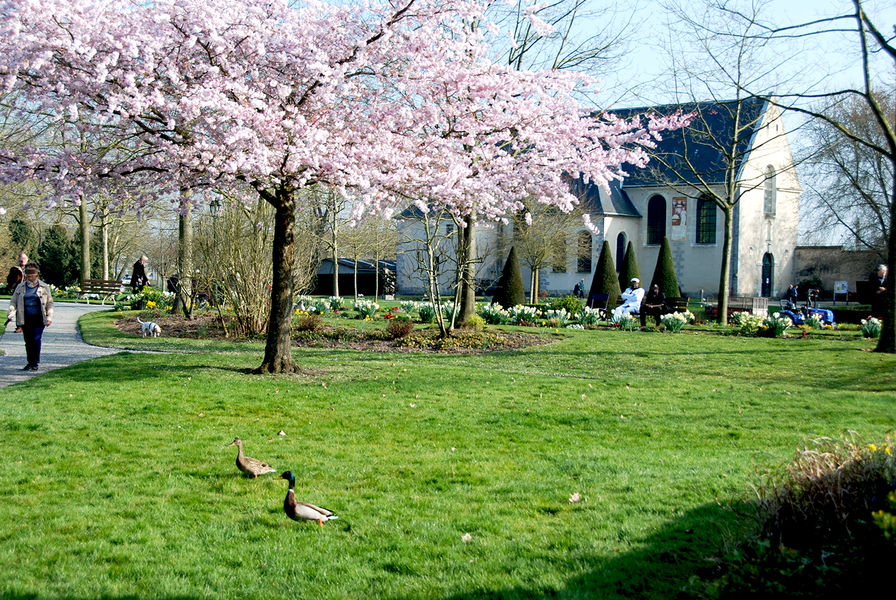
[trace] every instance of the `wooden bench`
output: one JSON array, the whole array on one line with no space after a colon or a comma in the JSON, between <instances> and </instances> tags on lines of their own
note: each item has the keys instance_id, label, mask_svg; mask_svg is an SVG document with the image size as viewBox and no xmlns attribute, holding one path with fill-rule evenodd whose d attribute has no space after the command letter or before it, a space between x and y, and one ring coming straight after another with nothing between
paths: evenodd
<instances>
[{"instance_id":1,"label":"wooden bench","mask_svg":"<svg viewBox=\"0 0 896 600\"><path fill-rule=\"evenodd\" d=\"M729 317L736 312L750 312L757 315L764 316L768 316L768 298L762 297L729 297L727 311ZM717 318L718 314L718 303L706 303L705 308L705 315L707 319Z\"/></svg>"},{"instance_id":2,"label":"wooden bench","mask_svg":"<svg viewBox=\"0 0 896 600\"><path fill-rule=\"evenodd\" d=\"M84 281L81 287L81 296L85 298L88 304L90 303L90 295L94 294L100 296L102 305L105 305L105 300L120 293L123 285L122 281L118 280L89 279Z\"/></svg>"}]
</instances>

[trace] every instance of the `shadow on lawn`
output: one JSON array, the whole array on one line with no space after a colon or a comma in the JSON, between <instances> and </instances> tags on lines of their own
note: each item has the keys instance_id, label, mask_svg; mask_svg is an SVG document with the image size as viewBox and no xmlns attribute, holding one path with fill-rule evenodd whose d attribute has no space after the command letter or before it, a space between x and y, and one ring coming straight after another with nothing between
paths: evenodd
<instances>
[{"instance_id":1,"label":"shadow on lawn","mask_svg":"<svg viewBox=\"0 0 896 600\"><path fill-rule=\"evenodd\" d=\"M162 600L199 600L200 596L159 596L155 594L149 593L143 596L136 596L132 594L126 596L107 594L100 596L48 596L43 593L29 593L21 594L5 592L0 592L0 600L36 600L39 598L53 598L53 600L89 600L120 600L145 600L148 598L159 598Z\"/></svg>"},{"instance_id":2,"label":"shadow on lawn","mask_svg":"<svg viewBox=\"0 0 896 600\"><path fill-rule=\"evenodd\" d=\"M744 521L737 516L750 509L745 505L726 507L715 504L708 504L696 508L669 523L654 535L646 539L641 547L628 553L615 556L597 556L592 559L591 571L585 575L567 581L562 587L533 589L526 587L471 590L441 598L447 600L494 599L499 598L530 599L552 597L592 598L601 600L690 598L700 591L699 582L690 581L696 575L712 579L716 560L727 540L731 540L734 531L742 531ZM402 600L423 600L420 596L398 597Z\"/></svg>"}]
</instances>

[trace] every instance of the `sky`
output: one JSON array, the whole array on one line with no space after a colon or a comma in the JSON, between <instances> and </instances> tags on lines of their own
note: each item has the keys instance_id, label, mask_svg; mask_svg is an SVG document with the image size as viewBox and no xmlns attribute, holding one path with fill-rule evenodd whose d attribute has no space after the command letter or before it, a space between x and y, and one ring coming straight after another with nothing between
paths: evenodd
<instances>
[{"instance_id":1,"label":"sky","mask_svg":"<svg viewBox=\"0 0 896 600\"><path fill-rule=\"evenodd\" d=\"M629 54L624 58L625 68L618 73L606 76L602 83L606 99L617 106L634 106L675 101L669 90L671 77L669 46L683 42L667 24L671 17L658 0L634 0L639 2L634 16L635 28ZM769 60L786 59L776 73L772 73L769 78L790 79L796 89L804 89L814 85L814 89L840 87L854 85L861 81L861 70L857 52L857 36L839 33L809 39L788 41L771 49ZM768 0L763 14L775 27L803 23L838 14L848 14L854 10L851 0ZM881 29L893 35L893 27L896 22L896 1L867 0L862 4ZM625 93L635 87L636 93Z\"/></svg>"},{"instance_id":2,"label":"sky","mask_svg":"<svg viewBox=\"0 0 896 600\"><path fill-rule=\"evenodd\" d=\"M657 0L642 0L635 14L639 23L625 69L604 79L602 86L605 90L599 97L601 103L607 101L618 107L646 106L675 101L669 47L683 41L667 23L670 17ZM817 92L862 86L862 72L857 34L841 32L802 39L790 40L767 50L763 65L777 65L765 78L778 93L809 90ZM767 3L773 24L779 26L810 22L814 20L839 14L851 14L854 9L851 0L772 0ZM851 242L851 237L845 230L829 229L823 234L817 233L807 202L811 197L805 185L816 180L806 166L798 165L798 173L804 184L799 243L838 244ZM862 4L882 33L893 36L896 23L896 1L867 1ZM791 147L798 157L811 151L807 137L799 130L807 117L794 113L785 113ZM896 71L892 58L881 57L873 67L878 81L893 86L896 82ZM720 89L719 94L725 99L733 96ZM707 62L704 56L697 59L698 64ZM855 28L854 20L843 24Z\"/></svg>"}]
</instances>

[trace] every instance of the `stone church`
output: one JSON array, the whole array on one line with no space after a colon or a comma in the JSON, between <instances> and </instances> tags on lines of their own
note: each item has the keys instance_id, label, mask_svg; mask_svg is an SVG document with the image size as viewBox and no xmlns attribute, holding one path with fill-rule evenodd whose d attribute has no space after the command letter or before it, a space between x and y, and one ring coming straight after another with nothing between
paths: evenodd
<instances>
[{"instance_id":1,"label":"stone church","mask_svg":"<svg viewBox=\"0 0 896 600\"><path fill-rule=\"evenodd\" d=\"M612 111L623 119L649 112L667 114L680 108L698 115L690 127L678 132L668 132L651 152L652 160L645 169L627 167L628 177L605 190L578 182L572 186L601 234L595 235L583 226L569 228L556 240L550 265L539 269L539 289L553 295L569 294L582 279L589 288L604 240L608 240L618 270L628 243L632 242L643 279L650 280L664 236L669 239L682 292L689 297L714 297L718 290L724 230L724 213L705 194L706 189L722 191L729 173L733 175L739 199L733 213L733 237L730 288L733 296L779 297L793 280L801 190L780 111L773 104L757 99L736 101L662 106ZM409 211L402 216L396 267L398 294L421 294L425 288L417 266L421 259L419 214ZM515 234L512 226L479 224L476 235L479 264L476 277L485 284L498 279ZM455 279L450 252L443 254L439 282L446 293ZM530 283L532 274L522 261L524 279ZM449 233L454 227L449 221L441 226Z\"/></svg>"}]
</instances>

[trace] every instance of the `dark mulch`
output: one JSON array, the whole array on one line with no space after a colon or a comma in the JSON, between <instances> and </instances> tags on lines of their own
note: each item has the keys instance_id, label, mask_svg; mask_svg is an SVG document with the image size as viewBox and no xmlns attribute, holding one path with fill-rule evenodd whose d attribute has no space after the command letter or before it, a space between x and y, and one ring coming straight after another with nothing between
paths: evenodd
<instances>
[{"instance_id":1,"label":"dark mulch","mask_svg":"<svg viewBox=\"0 0 896 600\"><path fill-rule=\"evenodd\" d=\"M292 329L293 345L297 347L334 348L379 352L421 352L455 354L470 354L517 349L550 343L561 338L558 334L524 332L457 330L449 338L439 339L437 326L415 329L411 335L398 339L391 339L386 331L385 322L382 328L364 331L348 326L336 326L324 325L314 331ZM219 318L213 314L201 314L189 321L181 315L161 315L150 318L161 326L163 338L216 339L234 341L249 341L249 338L234 336L235 327L228 322L230 336L226 337ZM136 336L142 336L141 326L133 316L116 321L116 325L120 332Z\"/></svg>"}]
</instances>

